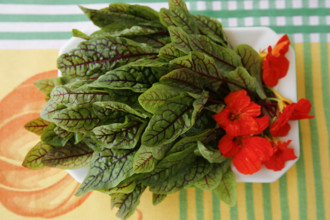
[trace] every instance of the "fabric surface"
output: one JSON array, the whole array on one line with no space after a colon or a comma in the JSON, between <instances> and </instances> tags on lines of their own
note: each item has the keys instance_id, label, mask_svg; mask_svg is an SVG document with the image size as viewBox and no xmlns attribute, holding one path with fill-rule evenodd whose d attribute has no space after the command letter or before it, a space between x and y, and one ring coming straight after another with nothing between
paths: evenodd
<instances>
[{"instance_id":1,"label":"fabric surface","mask_svg":"<svg viewBox=\"0 0 330 220\"><path fill-rule=\"evenodd\" d=\"M224 0L220 1L188 1L188 6L192 13L216 17L221 21L224 27L268 26L280 34L287 33L291 40L296 56L298 98L307 97L311 102L314 119L300 121L300 157L297 163L279 180L273 183L237 183L238 201L236 206L230 207L218 200L215 195L207 191L191 189L170 195L160 205L153 207L151 201L151 193L147 192L142 196L138 209L130 219L216 220L223 219L239 220L266 219L330 219L330 203L329 140L330 118L329 80L330 62L330 0L245 0ZM101 8L114 1L92 0L0 0L0 166L0 219L9 220L35 219L37 217L60 220L73 219L116 219L115 214L116 210L111 210L108 196L95 192L78 198L73 195L79 185L65 171L53 169L37 171L26 170L20 166L25 154L37 141L38 137L25 131L22 127L26 122L36 117L44 104L43 97L32 85L35 80L56 75L56 59L59 49L71 36L71 28L88 29L91 24L76 5L81 5L92 8ZM157 10L168 6L165 0L126 0L121 2L146 4Z\"/></svg>"}]
</instances>

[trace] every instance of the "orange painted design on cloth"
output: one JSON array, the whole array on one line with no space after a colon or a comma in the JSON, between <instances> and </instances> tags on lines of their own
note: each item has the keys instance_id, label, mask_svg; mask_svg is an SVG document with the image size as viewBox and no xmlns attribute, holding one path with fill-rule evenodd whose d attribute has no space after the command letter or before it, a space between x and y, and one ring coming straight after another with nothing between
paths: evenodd
<instances>
[{"instance_id":1,"label":"orange painted design on cloth","mask_svg":"<svg viewBox=\"0 0 330 220\"><path fill-rule=\"evenodd\" d=\"M24 125L29 121L35 118L39 117L41 110L45 104L44 95L36 89L33 83L40 79L53 77L57 76L57 70L50 71L38 74L28 79L17 87L0 101L0 199L0 203L11 212L24 216L49 218L59 216L71 211L84 202L90 194L82 197L73 196L79 185L72 177L63 170L55 169L30 170L21 166L21 164L27 152L38 142L40 137L25 130Z\"/></svg>"}]
</instances>

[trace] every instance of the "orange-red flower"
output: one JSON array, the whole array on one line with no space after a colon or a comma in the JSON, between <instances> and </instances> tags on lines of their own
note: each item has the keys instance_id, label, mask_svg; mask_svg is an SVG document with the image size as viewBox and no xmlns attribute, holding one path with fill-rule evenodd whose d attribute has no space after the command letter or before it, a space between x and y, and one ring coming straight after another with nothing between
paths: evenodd
<instances>
[{"instance_id":1,"label":"orange-red flower","mask_svg":"<svg viewBox=\"0 0 330 220\"><path fill-rule=\"evenodd\" d=\"M276 44L273 49L270 45L268 48L268 52L263 62L263 80L266 85L271 87L275 86L278 82L279 79L284 77L287 73L289 68L289 62L285 55L289 49L290 41L287 35L284 35Z\"/></svg>"},{"instance_id":2,"label":"orange-red flower","mask_svg":"<svg viewBox=\"0 0 330 220\"><path fill-rule=\"evenodd\" d=\"M228 135L233 136L242 136L247 135L258 134L262 132L269 124L269 120L267 116L257 118L261 113L261 107L257 104L251 101L245 90L237 90L239 91L232 92L224 99L226 106L222 111L214 115L213 117L220 126L225 130Z\"/></svg>"},{"instance_id":3,"label":"orange-red flower","mask_svg":"<svg viewBox=\"0 0 330 220\"><path fill-rule=\"evenodd\" d=\"M273 149L270 142L266 139L262 137L256 136L244 136L234 137L226 135L221 138L219 142L218 147L221 153L226 157L233 157L233 164L240 173L245 174L252 174L260 170L263 162L269 160L273 153Z\"/></svg>"},{"instance_id":4,"label":"orange-red flower","mask_svg":"<svg viewBox=\"0 0 330 220\"><path fill-rule=\"evenodd\" d=\"M291 140L290 140L286 142L278 141L272 143L274 151L274 153L270 159L270 160L264 162L264 165L269 169L276 171L282 170L285 166L285 162L291 160L293 160L297 158L295 154L294 155L294 151L292 148L288 148L288 146L291 142Z\"/></svg>"},{"instance_id":5,"label":"orange-red flower","mask_svg":"<svg viewBox=\"0 0 330 220\"><path fill-rule=\"evenodd\" d=\"M290 125L288 123L289 120L309 119L314 117L313 115L309 115L309 113L311 109L311 104L309 100L307 99L300 99L297 103L293 103L286 106L283 111L278 117L276 121L270 126L270 132L272 136L277 137L282 137L287 135L290 129Z\"/></svg>"}]
</instances>

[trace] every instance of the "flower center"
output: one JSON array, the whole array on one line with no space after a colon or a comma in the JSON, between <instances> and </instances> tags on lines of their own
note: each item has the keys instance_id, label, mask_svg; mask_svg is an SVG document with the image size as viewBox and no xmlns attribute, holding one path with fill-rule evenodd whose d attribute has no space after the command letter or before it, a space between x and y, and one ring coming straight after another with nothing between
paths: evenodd
<instances>
[{"instance_id":1,"label":"flower center","mask_svg":"<svg viewBox=\"0 0 330 220\"><path fill-rule=\"evenodd\" d=\"M239 119L240 115L238 114L230 113L229 116L229 120L233 121Z\"/></svg>"}]
</instances>

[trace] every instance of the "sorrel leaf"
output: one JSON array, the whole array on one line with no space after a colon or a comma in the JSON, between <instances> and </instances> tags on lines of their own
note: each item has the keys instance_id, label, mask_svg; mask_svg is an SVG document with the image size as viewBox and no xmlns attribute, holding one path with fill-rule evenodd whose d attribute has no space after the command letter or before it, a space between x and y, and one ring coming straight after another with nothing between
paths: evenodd
<instances>
[{"instance_id":1,"label":"sorrel leaf","mask_svg":"<svg viewBox=\"0 0 330 220\"><path fill-rule=\"evenodd\" d=\"M61 147L55 148L47 153L42 159L42 163L50 167L55 167L65 169L75 169L84 167L88 166L92 158L93 150L88 147L88 146L84 144L80 144L78 145L67 145L63 147Z\"/></svg>"},{"instance_id":2,"label":"sorrel leaf","mask_svg":"<svg viewBox=\"0 0 330 220\"><path fill-rule=\"evenodd\" d=\"M153 193L152 196L152 203L153 205L157 205L163 201L167 196L167 194L159 194Z\"/></svg>"},{"instance_id":3,"label":"sorrel leaf","mask_svg":"<svg viewBox=\"0 0 330 220\"><path fill-rule=\"evenodd\" d=\"M159 52L158 57L165 59L169 59L170 60L183 56L185 56L185 53L175 47L174 48L174 43L170 43L168 44L167 44L161 48L160 48Z\"/></svg>"},{"instance_id":4,"label":"sorrel leaf","mask_svg":"<svg viewBox=\"0 0 330 220\"><path fill-rule=\"evenodd\" d=\"M79 105L67 108L56 112L53 117L53 120L57 126L61 127L67 130L72 132L83 131L90 131L95 127L101 122L101 118L97 117L90 105L89 104L87 105Z\"/></svg>"},{"instance_id":5,"label":"sorrel leaf","mask_svg":"<svg viewBox=\"0 0 330 220\"><path fill-rule=\"evenodd\" d=\"M125 38L119 37L102 37L93 39L80 43L76 49L74 49L67 53L61 55L58 59L57 63L59 68L64 76L69 77L88 78L88 79L97 77L108 71L144 57L156 57L158 50L144 44L141 44Z\"/></svg>"},{"instance_id":6,"label":"sorrel leaf","mask_svg":"<svg viewBox=\"0 0 330 220\"><path fill-rule=\"evenodd\" d=\"M94 89L94 90L90 89L86 90L87 89L78 89L74 91L71 90L65 86L58 86L56 87L55 87L50 96L53 101L64 104L68 106L79 105L88 104L99 101L106 101L111 100L113 99L109 93L108 92Z\"/></svg>"},{"instance_id":7,"label":"sorrel leaf","mask_svg":"<svg viewBox=\"0 0 330 220\"><path fill-rule=\"evenodd\" d=\"M73 134L71 135L61 136L56 133L55 130L58 127L53 123L51 123L45 128L41 136L41 140L46 143L51 145L54 146L62 147L66 145L66 144L70 139L73 135Z\"/></svg>"},{"instance_id":8,"label":"sorrel leaf","mask_svg":"<svg viewBox=\"0 0 330 220\"><path fill-rule=\"evenodd\" d=\"M136 183L133 178L132 181L129 177L127 180L125 180L122 182L117 186L109 189L99 190L100 191L107 194L112 195L110 194L115 194L122 193L127 194L133 192L136 186Z\"/></svg>"},{"instance_id":9,"label":"sorrel leaf","mask_svg":"<svg viewBox=\"0 0 330 220\"><path fill-rule=\"evenodd\" d=\"M106 144L105 147L115 149L131 149L135 147L139 140L141 134L146 124L144 121L136 117L127 116L125 122L121 124L119 123L115 123L107 125L100 126L93 129L94 134L96 139L101 141Z\"/></svg>"},{"instance_id":10,"label":"sorrel leaf","mask_svg":"<svg viewBox=\"0 0 330 220\"><path fill-rule=\"evenodd\" d=\"M228 85L232 92L233 91L240 90L240 89L244 89L253 93L257 92L256 91L256 78L252 77L247 71L244 67L239 67L232 71L226 74L226 77L229 82Z\"/></svg>"},{"instance_id":11,"label":"sorrel leaf","mask_svg":"<svg viewBox=\"0 0 330 220\"><path fill-rule=\"evenodd\" d=\"M40 91L46 95L46 97L50 97L49 96L51 92L55 86L62 85L63 83L61 79L62 78L56 77L53 78L41 79L35 82L34 84Z\"/></svg>"},{"instance_id":12,"label":"sorrel leaf","mask_svg":"<svg viewBox=\"0 0 330 220\"><path fill-rule=\"evenodd\" d=\"M124 103L113 101L108 101L104 102L97 102L93 104L94 108L101 108L110 113L111 111L114 112L119 112L126 113L121 115L123 115L130 114L138 116L142 118L146 118L148 116L145 112L140 109L136 108L133 108L128 105ZM116 119L111 116L109 117L112 119ZM117 122L119 122L118 120Z\"/></svg>"},{"instance_id":13,"label":"sorrel leaf","mask_svg":"<svg viewBox=\"0 0 330 220\"><path fill-rule=\"evenodd\" d=\"M197 143L198 149L202 156L211 163L220 163L224 162L227 158L222 155L218 149L210 149L205 146L201 141L198 141Z\"/></svg>"},{"instance_id":14,"label":"sorrel leaf","mask_svg":"<svg viewBox=\"0 0 330 220\"><path fill-rule=\"evenodd\" d=\"M192 127L194 123L197 114L201 109L205 103L203 98L203 101L197 100L195 101L193 98L186 94L182 93L181 95L174 97L165 102L165 104L159 107L151 119L145 131L142 136L142 144L148 146L156 146L169 143L173 141L182 134Z\"/></svg>"},{"instance_id":15,"label":"sorrel leaf","mask_svg":"<svg viewBox=\"0 0 330 220\"><path fill-rule=\"evenodd\" d=\"M247 69L247 70L256 80L256 91L260 98L265 99L266 97L265 93L262 86L262 80L261 78L263 61L257 51L254 50L251 46L244 44L236 47L235 50L241 58L243 66Z\"/></svg>"},{"instance_id":16,"label":"sorrel leaf","mask_svg":"<svg viewBox=\"0 0 330 220\"><path fill-rule=\"evenodd\" d=\"M132 167L135 150L121 150L105 149L100 152L94 152L90 167L86 177L75 195L83 195L92 190L97 190L108 189L116 186L122 181L134 174Z\"/></svg>"},{"instance_id":17,"label":"sorrel leaf","mask_svg":"<svg viewBox=\"0 0 330 220\"><path fill-rule=\"evenodd\" d=\"M147 111L151 113L155 113L159 107L163 105L167 100L174 97L178 95L181 91L168 85L163 84L159 83L155 83L152 87L145 92L139 96L138 100L141 106Z\"/></svg>"},{"instance_id":18,"label":"sorrel leaf","mask_svg":"<svg viewBox=\"0 0 330 220\"><path fill-rule=\"evenodd\" d=\"M125 219L131 215L134 211L140 201L139 200L142 194L146 188L147 187L140 184L135 187L134 191L128 194L122 194L124 193L119 194L115 194L111 195L111 206L119 208L119 209L116 215L121 218Z\"/></svg>"},{"instance_id":19,"label":"sorrel leaf","mask_svg":"<svg viewBox=\"0 0 330 220\"><path fill-rule=\"evenodd\" d=\"M49 100L45 105L41 111L41 118L47 121L52 122L53 122L53 118L56 112L58 112L66 108L67 107L63 104L60 104L53 100Z\"/></svg>"},{"instance_id":20,"label":"sorrel leaf","mask_svg":"<svg viewBox=\"0 0 330 220\"><path fill-rule=\"evenodd\" d=\"M153 156L153 152L152 152L151 148L148 148L142 145L137 151L135 155L134 156L133 165L133 169L135 173L144 173L151 172L154 168L156 164L156 161Z\"/></svg>"},{"instance_id":21,"label":"sorrel leaf","mask_svg":"<svg viewBox=\"0 0 330 220\"><path fill-rule=\"evenodd\" d=\"M53 149L54 149L54 147L41 141L40 141L27 153L22 164L23 166L28 168L31 169L35 169L33 170L44 168L45 166L42 162L42 158L50 151Z\"/></svg>"},{"instance_id":22,"label":"sorrel leaf","mask_svg":"<svg viewBox=\"0 0 330 220\"><path fill-rule=\"evenodd\" d=\"M94 82L93 85L100 87L108 88L113 89L127 89L131 90L135 92L143 92L152 86L153 83L157 82L161 75L158 75L156 71L149 67L129 66L124 66L113 70L109 71Z\"/></svg>"},{"instance_id":23,"label":"sorrel leaf","mask_svg":"<svg viewBox=\"0 0 330 220\"><path fill-rule=\"evenodd\" d=\"M228 205L233 206L236 204L237 198L236 179L235 175L231 169L228 169L223 175L219 185L214 189L215 194L223 201L228 204Z\"/></svg>"},{"instance_id":24,"label":"sorrel leaf","mask_svg":"<svg viewBox=\"0 0 330 220\"><path fill-rule=\"evenodd\" d=\"M200 15L193 15L193 17L196 22L198 26L199 31L204 35L208 36L211 39L222 46L229 47L231 47L230 46L224 33L222 28L222 24L217 20L215 18L211 18L206 16Z\"/></svg>"},{"instance_id":25,"label":"sorrel leaf","mask_svg":"<svg viewBox=\"0 0 330 220\"><path fill-rule=\"evenodd\" d=\"M45 120L40 117L39 117L27 122L24 126L24 128L29 131L38 135L41 135L46 127L51 123Z\"/></svg>"}]
</instances>

